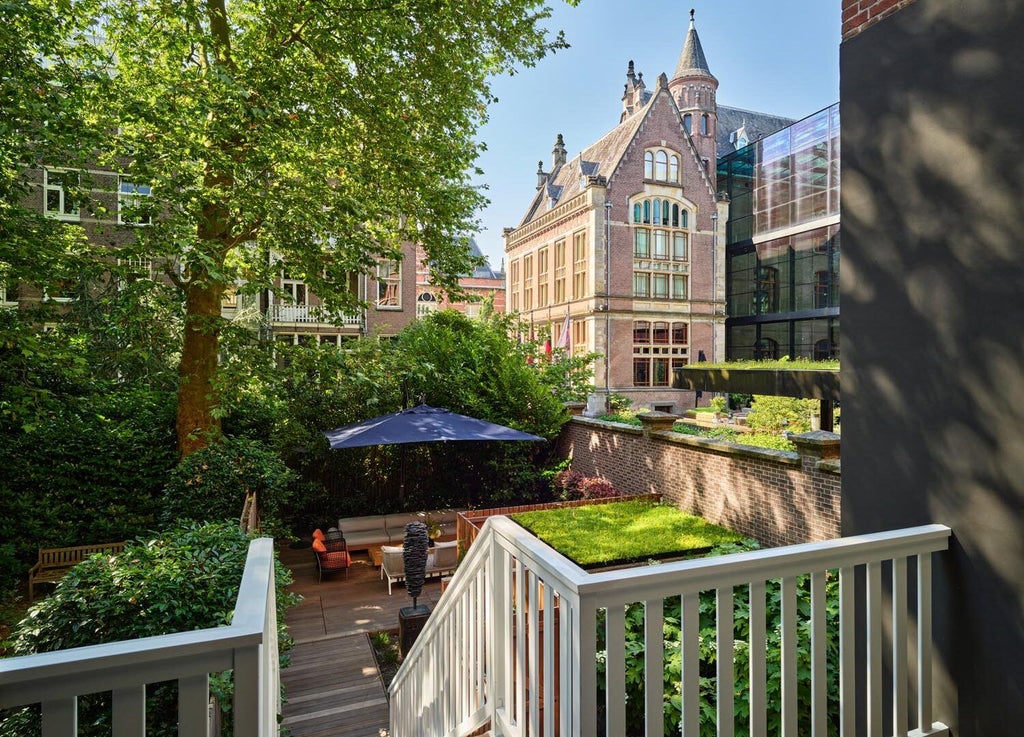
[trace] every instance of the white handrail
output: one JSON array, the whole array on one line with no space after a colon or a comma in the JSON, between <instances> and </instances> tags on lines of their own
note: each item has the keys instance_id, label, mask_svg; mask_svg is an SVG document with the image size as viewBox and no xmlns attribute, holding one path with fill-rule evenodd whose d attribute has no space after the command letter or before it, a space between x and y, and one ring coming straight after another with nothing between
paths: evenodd
<instances>
[{"instance_id":1,"label":"white handrail","mask_svg":"<svg viewBox=\"0 0 1024 737\"><path fill-rule=\"evenodd\" d=\"M891 733L901 735L948 735L945 725L932 721L930 689L918 689L916 709L909 705L910 681L931 685L931 555L948 547L949 527L932 525L816 543L591 574L584 571L504 517L489 518L391 685L391 735L465 736L489 722L494 735L594 735L597 731L597 715L602 708L608 736L623 735L626 729L626 604L644 604L644 672L658 674L645 685L645 735L652 737L663 733L663 672L668 656L663 647L664 602L675 597L681 608L681 680L676 687L681 702L683 737L698 734L701 719L699 609L701 592L715 592L715 644L720 652L734 652L735 586L750 590L750 733L765 733L768 704L765 641L779 636L781 651L781 735L797 735L799 715L797 653L801 629L809 634L811 676L810 735L824 735L827 728L827 667L839 671L841 734L850 734L858 711L865 714L872 729L879 728L883 688L891 688L894 701ZM733 659L715 657L719 735L733 735L735 687ZM826 579L837 569L839 578L839 664L826 664ZM781 621L777 633L764 627L766 582L780 580ZM894 630L886 634L881 620L883 562L888 572ZM854 624L858 606L867 620L866 659L857 664ZM604 619L604 704L598 704L598 641L596 625ZM810 616L798 609L798 577L809 574ZM880 651L888 642L896 668L883 685ZM867 673L866 701L855 703L858 673ZM906 595L912 569L917 598ZM910 643L919 656L912 665L906 655ZM857 582L857 570L866 570L867 588Z\"/></svg>"},{"instance_id":2,"label":"white handrail","mask_svg":"<svg viewBox=\"0 0 1024 737\"><path fill-rule=\"evenodd\" d=\"M279 705L279 664L277 650L273 539L263 538L251 541L231 625L5 659L0 660L0 708L12 708L38 703L43 703L43 734L74 734L75 716L74 702L79 695L114 690L115 721L118 717L118 693L132 693L150 683L178 679L184 693L212 673L235 668L235 735L266 737L276 733ZM181 698L182 704L191 703L195 713L179 714L183 723L207 724L208 691L190 699Z\"/></svg>"}]
</instances>

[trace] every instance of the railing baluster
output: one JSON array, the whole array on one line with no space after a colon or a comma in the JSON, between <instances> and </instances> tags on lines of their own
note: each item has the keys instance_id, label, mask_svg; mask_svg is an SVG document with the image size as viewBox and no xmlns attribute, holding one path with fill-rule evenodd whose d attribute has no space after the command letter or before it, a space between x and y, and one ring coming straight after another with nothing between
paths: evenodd
<instances>
[{"instance_id":1,"label":"railing baluster","mask_svg":"<svg viewBox=\"0 0 1024 737\"><path fill-rule=\"evenodd\" d=\"M899 557L892 561L892 604L893 630L892 635L893 657L893 732L898 737L906 737L908 730L908 668L907 635L908 622L907 613L907 558Z\"/></svg>"},{"instance_id":2,"label":"railing baluster","mask_svg":"<svg viewBox=\"0 0 1024 737\"><path fill-rule=\"evenodd\" d=\"M867 641L867 728L869 737L882 737L882 644L881 601L881 571L882 565L880 561L872 561L866 565L867 586L866 609Z\"/></svg>"},{"instance_id":3,"label":"railing baluster","mask_svg":"<svg viewBox=\"0 0 1024 737\"><path fill-rule=\"evenodd\" d=\"M578 675L574 692L572 737L589 737L597 734L597 719L596 630L596 619L597 609L590 600L580 599L577 608L578 624L577 647L573 653L573 669Z\"/></svg>"},{"instance_id":4,"label":"railing baluster","mask_svg":"<svg viewBox=\"0 0 1024 737\"><path fill-rule=\"evenodd\" d=\"M540 651L538 634L539 626L539 592L536 574L531 570L528 574L527 580L528 586L527 602L529 618L527 630L528 640L528 648L527 652L529 677L528 718L528 736L535 737L539 734L540 706L540 678L539 663Z\"/></svg>"},{"instance_id":5,"label":"railing baluster","mask_svg":"<svg viewBox=\"0 0 1024 737\"><path fill-rule=\"evenodd\" d=\"M923 731L930 729L932 725L932 571L931 554L918 554L917 559L917 626L918 640L917 645L918 697L918 728Z\"/></svg>"},{"instance_id":6,"label":"railing baluster","mask_svg":"<svg viewBox=\"0 0 1024 737\"><path fill-rule=\"evenodd\" d=\"M781 645L782 733L785 737L797 737L797 656L798 644L796 620L797 610L796 594L797 590L796 578L791 576L781 579L781 629L782 641Z\"/></svg>"},{"instance_id":7,"label":"railing baluster","mask_svg":"<svg viewBox=\"0 0 1024 737\"><path fill-rule=\"evenodd\" d=\"M827 625L826 612L826 580L828 575L827 571L814 571L811 575L811 626L810 630L811 676L811 719L812 737L827 737L827 696L828 686L826 636Z\"/></svg>"},{"instance_id":8,"label":"railing baluster","mask_svg":"<svg viewBox=\"0 0 1024 737\"><path fill-rule=\"evenodd\" d=\"M625 610L623 606L609 606L606 611L605 653L607 737L625 737L625 701L626 697L625 680Z\"/></svg>"},{"instance_id":9,"label":"railing baluster","mask_svg":"<svg viewBox=\"0 0 1024 737\"><path fill-rule=\"evenodd\" d=\"M544 706L542 732L543 737L553 737L555 733L555 720L556 716L555 699L555 667L556 651L555 647L556 635L554 620L555 607L554 590L550 584L545 584L543 588L543 674L543 702Z\"/></svg>"},{"instance_id":10,"label":"railing baluster","mask_svg":"<svg viewBox=\"0 0 1024 737\"><path fill-rule=\"evenodd\" d=\"M72 737L77 734L77 698L70 697L45 701L41 704L42 712L42 719L41 728L43 737Z\"/></svg>"},{"instance_id":11,"label":"railing baluster","mask_svg":"<svg viewBox=\"0 0 1024 737\"><path fill-rule=\"evenodd\" d=\"M682 679L682 737L699 737L700 712L699 702L699 593L687 593L682 596L681 611L682 628L681 635Z\"/></svg>"},{"instance_id":12,"label":"railing baluster","mask_svg":"<svg viewBox=\"0 0 1024 737\"><path fill-rule=\"evenodd\" d=\"M660 597L645 601L645 737L663 737L664 729L664 602Z\"/></svg>"},{"instance_id":13,"label":"railing baluster","mask_svg":"<svg viewBox=\"0 0 1024 737\"><path fill-rule=\"evenodd\" d=\"M764 581L756 581L749 584L749 633L750 733L751 737L767 737L767 703L766 632L766 585Z\"/></svg>"},{"instance_id":14,"label":"railing baluster","mask_svg":"<svg viewBox=\"0 0 1024 737\"><path fill-rule=\"evenodd\" d=\"M525 612L526 608L525 593L526 587L525 582L526 574L525 567L521 559L515 558L515 667L514 671L515 689L515 702L511 717L518 729L523 730L526 722L526 712L525 703L527 674L525 661L526 653Z\"/></svg>"},{"instance_id":15,"label":"railing baluster","mask_svg":"<svg viewBox=\"0 0 1024 737\"><path fill-rule=\"evenodd\" d=\"M720 587L716 592L717 675L717 737L734 737L734 686L735 682L734 663L734 593L732 587Z\"/></svg>"},{"instance_id":16,"label":"railing baluster","mask_svg":"<svg viewBox=\"0 0 1024 737\"><path fill-rule=\"evenodd\" d=\"M572 669L575 658L573 635L578 629L577 614L576 609L569 598L559 594L559 620L558 624L559 640L559 712L558 720L559 735L568 737L576 732L573 715L579 704L575 695L578 691L575 685L576 672Z\"/></svg>"},{"instance_id":17,"label":"railing baluster","mask_svg":"<svg viewBox=\"0 0 1024 737\"><path fill-rule=\"evenodd\" d=\"M140 685L114 690L112 694L112 737L142 737L145 733L145 685Z\"/></svg>"},{"instance_id":18,"label":"railing baluster","mask_svg":"<svg viewBox=\"0 0 1024 737\"><path fill-rule=\"evenodd\" d=\"M234 670L235 688L235 734L256 737L259 733L258 688L258 662L255 657L255 648L248 648L236 654L236 665ZM194 737L207 734L209 723L209 678L207 674L180 679L178 683L178 733L180 737ZM239 674L239 668L250 669L250 674ZM244 692L239 700L238 694L240 683ZM239 710L246 710L250 713L240 716Z\"/></svg>"},{"instance_id":19,"label":"railing baluster","mask_svg":"<svg viewBox=\"0 0 1024 737\"><path fill-rule=\"evenodd\" d=\"M856 688L855 599L855 570L853 566L839 568L839 593L840 662L839 667L840 691L840 737L855 737L856 722L855 709L856 703L855 692Z\"/></svg>"}]
</instances>

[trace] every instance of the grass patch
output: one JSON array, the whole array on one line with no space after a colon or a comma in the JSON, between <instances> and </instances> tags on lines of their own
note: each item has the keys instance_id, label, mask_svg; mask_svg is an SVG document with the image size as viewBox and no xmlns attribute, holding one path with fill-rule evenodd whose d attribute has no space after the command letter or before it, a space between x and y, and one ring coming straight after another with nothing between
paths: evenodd
<instances>
[{"instance_id":1,"label":"grass patch","mask_svg":"<svg viewBox=\"0 0 1024 737\"><path fill-rule=\"evenodd\" d=\"M589 506L519 513L510 517L542 540L581 566L643 560L706 550L721 543L738 542L744 538L738 533L695 516L686 514L671 506L639 501L628 501Z\"/></svg>"}]
</instances>

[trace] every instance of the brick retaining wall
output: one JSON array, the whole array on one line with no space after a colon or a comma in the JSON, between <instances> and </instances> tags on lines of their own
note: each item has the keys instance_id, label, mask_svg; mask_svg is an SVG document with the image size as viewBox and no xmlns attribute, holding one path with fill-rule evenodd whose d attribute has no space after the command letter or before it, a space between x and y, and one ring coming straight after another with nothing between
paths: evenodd
<instances>
[{"instance_id":1,"label":"brick retaining wall","mask_svg":"<svg viewBox=\"0 0 1024 737\"><path fill-rule=\"evenodd\" d=\"M564 454L572 458L572 468L585 475L605 478L626 494L657 493L680 508L759 540L763 546L778 546L840 537L840 466L838 460L822 457L819 439L828 436L826 456L838 453L838 439L830 434L808 433L809 444L801 444L802 454L737 446L731 443L664 431L655 431L575 416L564 427L559 441Z\"/></svg>"}]
</instances>

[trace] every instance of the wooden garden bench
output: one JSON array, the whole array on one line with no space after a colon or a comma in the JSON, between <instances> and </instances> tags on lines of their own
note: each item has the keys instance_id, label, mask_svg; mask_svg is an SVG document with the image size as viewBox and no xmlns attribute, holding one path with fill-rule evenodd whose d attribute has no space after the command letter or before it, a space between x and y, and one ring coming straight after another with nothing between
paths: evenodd
<instances>
[{"instance_id":1,"label":"wooden garden bench","mask_svg":"<svg viewBox=\"0 0 1024 737\"><path fill-rule=\"evenodd\" d=\"M56 583L74 566L93 555L100 552L115 553L122 551L125 546L124 542L109 543L46 549L39 549L38 556L38 562L30 569L28 578L29 594L29 603L34 600L34 588L37 583Z\"/></svg>"}]
</instances>

